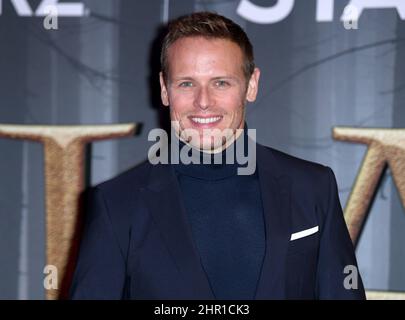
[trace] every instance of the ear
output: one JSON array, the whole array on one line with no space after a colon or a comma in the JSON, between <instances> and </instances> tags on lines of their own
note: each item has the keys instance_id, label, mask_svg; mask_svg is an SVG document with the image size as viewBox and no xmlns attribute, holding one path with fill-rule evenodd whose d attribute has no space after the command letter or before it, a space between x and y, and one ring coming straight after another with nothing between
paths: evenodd
<instances>
[{"instance_id":1,"label":"ear","mask_svg":"<svg viewBox=\"0 0 405 320\"><path fill-rule=\"evenodd\" d=\"M260 75L260 70L257 68L255 68L249 80L246 97L247 101L252 102L253 102L257 99L256 98L258 92L258 88Z\"/></svg>"},{"instance_id":2,"label":"ear","mask_svg":"<svg viewBox=\"0 0 405 320\"><path fill-rule=\"evenodd\" d=\"M159 75L161 91L161 99L164 106L169 106L169 102L168 91L165 82L162 72L160 72Z\"/></svg>"}]
</instances>

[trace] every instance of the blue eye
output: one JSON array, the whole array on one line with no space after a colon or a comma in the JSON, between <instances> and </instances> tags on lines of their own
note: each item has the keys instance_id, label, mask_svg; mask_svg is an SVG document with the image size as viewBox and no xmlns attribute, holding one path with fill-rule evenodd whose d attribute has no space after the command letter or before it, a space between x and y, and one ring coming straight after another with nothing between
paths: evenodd
<instances>
[{"instance_id":1,"label":"blue eye","mask_svg":"<svg viewBox=\"0 0 405 320\"><path fill-rule=\"evenodd\" d=\"M229 83L227 81L223 80L219 80L217 81L216 81L215 85L218 87L225 87L229 86Z\"/></svg>"},{"instance_id":2,"label":"blue eye","mask_svg":"<svg viewBox=\"0 0 405 320\"><path fill-rule=\"evenodd\" d=\"M192 87L193 85L194 84L190 81L186 81L179 84L181 85L178 86L186 88L188 87Z\"/></svg>"}]
</instances>

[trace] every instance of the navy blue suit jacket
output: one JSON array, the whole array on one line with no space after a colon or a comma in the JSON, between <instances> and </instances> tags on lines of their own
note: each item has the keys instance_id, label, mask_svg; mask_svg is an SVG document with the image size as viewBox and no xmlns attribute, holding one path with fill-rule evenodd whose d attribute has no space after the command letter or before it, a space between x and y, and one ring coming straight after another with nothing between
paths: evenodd
<instances>
[{"instance_id":1,"label":"navy blue suit jacket","mask_svg":"<svg viewBox=\"0 0 405 320\"><path fill-rule=\"evenodd\" d=\"M182 201L177 179L170 165L155 165L145 162L139 166L94 188L89 203L84 232L70 294L72 299L214 299L213 294L199 258ZM361 299L365 298L362 280L358 277L358 289L344 289L345 276L344 269L347 265L357 265L353 247L347 230L339 200L335 178L330 168L293 157L279 151L257 144L257 166L263 202L266 232L266 250L255 298L260 299ZM318 226L319 231L291 242L291 234Z\"/></svg>"}]
</instances>

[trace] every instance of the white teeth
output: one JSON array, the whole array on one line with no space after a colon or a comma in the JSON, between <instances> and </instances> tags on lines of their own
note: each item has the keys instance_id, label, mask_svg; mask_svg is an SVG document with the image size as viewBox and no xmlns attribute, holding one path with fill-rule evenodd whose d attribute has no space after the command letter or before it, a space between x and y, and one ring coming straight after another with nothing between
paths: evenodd
<instances>
[{"instance_id":1,"label":"white teeth","mask_svg":"<svg viewBox=\"0 0 405 320\"><path fill-rule=\"evenodd\" d=\"M212 123L217 121L222 118L220 117L203 118L192 117L191 119L195 122L202 123L200 124L205 124Z\"/></svg>"}]
</instances>

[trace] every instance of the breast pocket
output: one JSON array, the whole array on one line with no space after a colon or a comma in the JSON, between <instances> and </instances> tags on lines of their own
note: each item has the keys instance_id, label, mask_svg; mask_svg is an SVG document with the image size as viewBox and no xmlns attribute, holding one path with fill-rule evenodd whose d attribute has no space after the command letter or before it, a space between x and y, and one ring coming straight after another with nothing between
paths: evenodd
<instances>
[{"instance_id":1,"label":"breast pocket","mask_svg":"<svg viewBox=\"0 0 405 320\"><path fill-rule=\"evenodd\" d=\"M300 254L298 253L307 254L317 252L319 245L319 230L318 226L309 228L292 234L290 239L288 253L289 255L294 254Z\"/></svg>"}]
</instances>

